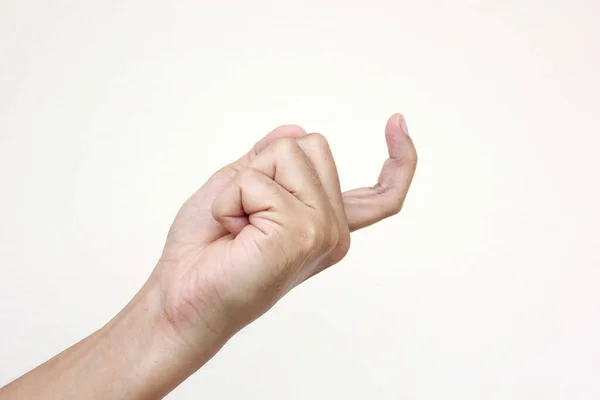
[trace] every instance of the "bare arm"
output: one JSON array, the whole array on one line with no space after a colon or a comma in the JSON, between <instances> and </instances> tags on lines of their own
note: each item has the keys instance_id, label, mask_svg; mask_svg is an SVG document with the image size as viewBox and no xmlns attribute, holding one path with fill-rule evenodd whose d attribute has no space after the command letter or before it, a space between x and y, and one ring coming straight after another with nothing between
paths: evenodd
<instances>
[{"instance_id":1,"label":"bare arm","mask_svg":"<svg viewBox=\"0 0 600 400\"><path fill-rule=\"evenodd\" d=\"M170 325L161 314L157 297L148 292L147 286L114 318L105 326L96 332L0 390L0 399L158 399L163 397L213 356L224 343L208 332L197 332L202 338L203 347L195 349L193 353L180 340L173 332Z\"/></svg>"},{"instance_id":2,"label":"bare arm","mask_svg":"<svg viewBox=\"0 0 600 400\"><path fill-rule=\"evenodd\" d=\"M41 399L160 399L206 363L237 331L263 314L292 288L342 259L348 251L351 231L368 226L400 211L416 168L416 153L402 116L396 113L386 124L386 138L390 157L386 160L376 185L341 193L336 166L326 140L321 135L309 134L298 126L283 126L270 133L243 157L219 171L183 205L172 226L161 258L147 283L127 306L103 328L0 390L0 400Z\"/></svg>"}]
</instances>

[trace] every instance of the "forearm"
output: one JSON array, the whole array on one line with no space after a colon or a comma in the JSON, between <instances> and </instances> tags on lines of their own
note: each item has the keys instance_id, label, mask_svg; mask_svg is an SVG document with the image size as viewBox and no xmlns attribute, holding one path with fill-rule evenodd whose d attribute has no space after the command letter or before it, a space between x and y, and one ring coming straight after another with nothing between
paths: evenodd
<instances>
[{"instance_id":1,"label":"forearm","mask_svg":"<svg viewBox=\"0 0 600 400\"><path fill-rule=\"evenodd\" d=\"M216 340L207 332L206 339L202 345L191 349L170 332L160 313L155 311L153 301L142 291L127 307L105 326L96 332L32 371L0 390L0 400L9 399L13 400L37 398L49 399L160 399L173 389L210 359L220 348L226 340Z\"/></svg>"}]
</instances>

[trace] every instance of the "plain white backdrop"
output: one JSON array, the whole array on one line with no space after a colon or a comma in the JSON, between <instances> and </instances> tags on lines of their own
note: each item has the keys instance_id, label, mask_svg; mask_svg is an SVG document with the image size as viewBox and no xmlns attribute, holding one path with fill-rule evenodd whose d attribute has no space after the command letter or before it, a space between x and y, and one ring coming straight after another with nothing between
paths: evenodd
<instances>
[{"instance_id":1,"label":"plain white backdrop","mask_svg":"<svg viewBox=\"0 0 600 400\"><path fill-rule=\"evenodd\" d=\"M294 123L324 134L330 141L345 189L373 184L386 154L383 128L388 115L404 112L421 161L402 214L354 235L352 250L342 263L293 291L264 317L237 335L211 362L171 394L169 399L600 399L600 73L600 4L596 1L304 1L300 2L118 1L5 1L0 2L0 385L5 384L103 325L125 305L152 271L177 208L214 171L239 156L276 125Z\"/></svg>"}]
</instances>

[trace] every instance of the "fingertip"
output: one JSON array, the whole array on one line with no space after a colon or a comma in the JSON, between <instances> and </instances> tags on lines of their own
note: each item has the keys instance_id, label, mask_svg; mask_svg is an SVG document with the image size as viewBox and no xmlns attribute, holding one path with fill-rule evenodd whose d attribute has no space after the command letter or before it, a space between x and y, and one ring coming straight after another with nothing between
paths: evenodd
<instances>
[{"instance_id":1,"label":"fingertip","mask_svg":"<svg viewBox=\"0 0 600 400\"><path fill-rule=\"evenodd\" d=\"M408 132L406 121L403 115L399 113L395 113L389 118L386 125L385 134L390 158L399 158L405 155L407 151L415 150Z\"/></svg>"},{"instance_id":2,"label":"fingertip","mask_svg":"<svg viewBox=\"0 0 600 400\"><path fill-rule=\"evenodd\" d=\"M386 126L386 130L390 129L401 129L399 130L407 135L408 135L408 132L406 128L406 123L404 115L400 113L395 113L389 117Z\"/></svg>"}]
</instances>

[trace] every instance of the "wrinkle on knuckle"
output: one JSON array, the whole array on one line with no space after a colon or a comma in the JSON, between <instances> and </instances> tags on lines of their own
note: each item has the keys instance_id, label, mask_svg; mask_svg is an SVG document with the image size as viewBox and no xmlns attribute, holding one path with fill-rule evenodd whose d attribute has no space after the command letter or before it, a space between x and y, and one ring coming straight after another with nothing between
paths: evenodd
<instances>
[{"instance_id":1,"label":"wrinkle on knuckle","mask_svg":"<svg viewBox=\"0 0 600 400\"><path fill-rule=\"evenodd\" d=\"M395 186L385 186L378 183L371 187L371 188L375 193L381 200L381 214L385 217L389 217L398 214L402 209L405 200L406 192Z\"/></svg>"}]
</instances>

